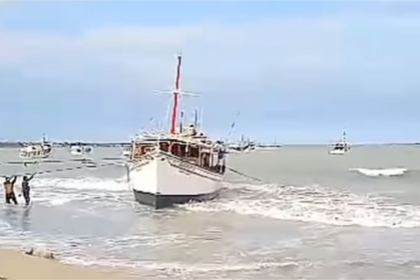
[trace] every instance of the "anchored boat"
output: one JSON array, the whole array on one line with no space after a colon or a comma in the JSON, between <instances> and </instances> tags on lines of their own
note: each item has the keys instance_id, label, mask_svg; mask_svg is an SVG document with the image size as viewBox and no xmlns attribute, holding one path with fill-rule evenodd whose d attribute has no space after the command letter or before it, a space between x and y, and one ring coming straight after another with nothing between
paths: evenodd
<instances>
[{"instance_id":1,"label":"anchored boat","mask_svg":"<svg viewBox=\"0 0 420 280\"><path fill-rule=\"evenodd\" d=\"M78 143L70 146L70 154L73 156L78 156L83 157L91 154L93 150L94 149L90 146L81 144L82 143Z\"/></svg>"},{"instance_id":2,"label":"anchored boat","mask_svg":"<svg viewBox=\"0 0 420 280\"><path fill-rule=\"evenodd\" d=\"M330 149L329 154L334 155L343 155L349 151L350 150L350 146L347 141L346 134L346 133L344 130L341 141L338 142L333 145L331 151Z\"/></svg>"},{"instance_id":3,"label":"anchored boat","mask_svg":"<svg viewBox=\"0 0 420 280\"><path fill-rule=\"evenodd\" d=\"M131 153L131 146L130 146L123 148L123 149L122 153L124 157L130 157Z\"/></svg>"},{"instance_id":4,"label":"anchored boat","mask_svg":"<svg viewBox=\"0 0 420 280\"><path fill-rule=\"evenodd\" d=\"M247 153L255 150L256 149L256 145L254 141L250 140L249 138L245 140L245 138L243 134L237 144L230 145L229 148L229 152L238 153Z\"/></svg>"},{"instance_id":5,"label":"anchored boat","mask_svg":"<svg viewBox=\"0 0 420 280\"><path fill-rule=\"evenodd\" d=\"M205 201L217 197L222 187L221 182L225 174L226 158L226 151L223 141L213 141L201 132L197 122L190 125L185 129L179 123L179 129L176 129L177 119L178 100L180 95L185 94L180 89L181 56L178 56L178 62L175 89L172 94L173 99L170 129L169 133L144 134L133 140L129 163L127 165L127 172L129 184L134 194L135 200L142 204L148 205L158 209L192 201Z\"/></svg>"},{"instance_id":6,"label":"anchored boat","mask_svg":"<svg viewBox=\"0 0 420 280\"><path fill-rule=\"evenodd\" d=\"M19 151L19 155L21 158L30 159L43 159L47 158L51 155L53 147L52 143L47 141L44 133L43 138L41 143L29 144L22 144L22 147Z\"/></svg>"}]
</instances>

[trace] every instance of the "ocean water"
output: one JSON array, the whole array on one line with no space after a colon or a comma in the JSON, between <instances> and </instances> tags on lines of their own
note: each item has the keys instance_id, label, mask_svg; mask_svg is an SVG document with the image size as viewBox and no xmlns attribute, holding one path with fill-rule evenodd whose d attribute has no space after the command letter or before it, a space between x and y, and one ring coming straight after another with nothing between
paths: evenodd
<instances>
[{"instance_id":1,"label":"ocean water","mask_svg":"<svg viewBox=\"0 0 420 280\"><path fill-rule=\"evenodd\" d=\"M82 265L119 267L152 279L420 279L420 147L404 146L356 146L345 156L329 156L326 147L298 146L233 155L229 159L230 167L261 179L266 183L256 182L229 173L221 198L210 202L185 205L173 209L156 211L135 203L127 184L123 159L108 159L121 157L121 149L95 149L92 155L94 162L109 165L93 168L73 160L66 149L55 151L53 157L57 162L23 166L18 163L18 152L14 149L0 149L0 175L47 170L53 171L33 179L33 206L27 209L22 206L8 206L0 202L0 247L44 245L58 250L63 261Z\"/></svg>"}]
</instances>

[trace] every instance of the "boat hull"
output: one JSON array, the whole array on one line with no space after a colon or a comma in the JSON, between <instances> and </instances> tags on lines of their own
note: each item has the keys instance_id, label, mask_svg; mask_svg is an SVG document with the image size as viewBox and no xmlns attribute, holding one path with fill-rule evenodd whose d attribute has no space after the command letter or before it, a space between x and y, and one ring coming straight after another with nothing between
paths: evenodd
<instances>
[{"instance_id":1,"label":"boat hull","mask_svg":"<svg viewBox=\"0 0 420 280\"><path fill-rule=\"evenodd\" d=\"M155 209L160 209L172 207L176 205L188 203L193 202L202 202L211 200L216 198L219 194L218 190L213 193L193 195L194 194L176 195L163 195L151 193L144 192L137 190L133 189L134 197L137 202L141 204L153 207Z\"/></svg>"},{"instance_id":2,"label":"boat hull","mask_svg":"<svg viewBox=\"0 0 420 280\"><path fill-rule=\"evenodd\" d=\"M44 159L49 158L52 152L51 150L47 151L47 150L40 149L22 148L19 153L19 157L23 159Z\"/></svg>"},{"instance_id":3,"label":"boat hull","mask_svg":"<svg viewBox=\"0 0 420 280\"><path fill-rule=\"evenodd\" d=\"M51 154L36 155L32 155L20 154L19 157L23 159L47 159L50 155Z\"/></svg>"},{"instance_id":4,"label":"boat hull","mask_svg":"<svg viewBox=\"0 0 420 280\"><path fill-rule=\"evenodd\" d=\"M152 156L148 154L148 159L133 163L128 163L127 168L128 178L130 187L133 191L135 200L141 204L147 205L157 209L171 207L177 204L181 204L198 201L198 202L211 200L217 197L222 187L222 174L217 173L191 164L181 160L175 157L159 153Z\"/></svg>"},{"instance_id":5,"label":"boat hull","mask_svg":"<svg viewBox=\"0 0 420 280\"><path fill-rule=\"evenodd\" d=\"M84 147L86 148L73 148L70 150L70 154L73 156L80 156L78 157L86 156L90 155L92 152L92 148L88 147Z\"/></svg>"},{"instance_id":6,"label":"boat hull","mask_svg":"<svg viewBox=\"0 0 420 280\"><path fill-rule=\"evenodd\" d=\"M330 153L328 154L333 155L343 155L348 151L340 150L332 150L328 152Z\"/></svg>"}]
</instances>

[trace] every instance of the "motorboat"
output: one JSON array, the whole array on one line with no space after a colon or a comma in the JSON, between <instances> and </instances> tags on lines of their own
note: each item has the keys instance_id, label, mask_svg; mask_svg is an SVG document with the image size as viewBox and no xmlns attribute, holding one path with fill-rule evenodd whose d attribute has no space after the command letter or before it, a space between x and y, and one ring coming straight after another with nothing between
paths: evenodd
<instances>
[{"instance_id":1,"label":"motorboat","mask_svg":"<svg viewBox=\"0 0 420 280\"><path fill-rule=\"evenodd\" d=\"M344 130L342 137L342 138L340 141L333 144L331 150L330 148L329 154L334 155L343 155L347 153L350 149L350 146L347 141L346 133Z\"/></svg>"},{"instance_id":2,"label":"motorboat","mask_svg":"<svg viewBox=\"0 0 420 280\"><path fill-rule=\"evenodd\" d=\"M249 139L245 139L244 135L242 135L240 140L235 144L233 144L229 145L229 152L238 153L248 153L252 151L256 150L256 146L255 142Z\"/></svg>"},{"instance_id":3,"label":"motorboat","mask_svg":"<svg viewBox=\"0 0 420 280\"><path fill-rule=\"evenodd\" d=\"M45 159L49 157L50 157L51 153L52 153L53 147L52 143L46 140L46 137L44 133L43 138L41 143L31 143L21 144L22 147L20 148L19 153L20 158L29 159Z\"/></svg>"},{"instance_id":4,"label":"motorboat","mask_svg":"<svg viewBox=\"0 0 420 280\"><path fill-rule=\"evenodd\" d=\"M131 153L131 146L127 146L129 147L125 147L122 152L123 156L126 157L130 157Z\"/></svg>"},{"instance_id":5,"label":"motorboat","mask_svg":"<svg viewBox=\"0 0 420 280\"><path fill-rule=\"evenodd\" d=\"M76 144L74 144L70 146L70 154L73 156L79 156L83 157L89 155L93 152L93 148L92 147L88 145L84 145L80 143Z\"/></svg>"}]
</instances>

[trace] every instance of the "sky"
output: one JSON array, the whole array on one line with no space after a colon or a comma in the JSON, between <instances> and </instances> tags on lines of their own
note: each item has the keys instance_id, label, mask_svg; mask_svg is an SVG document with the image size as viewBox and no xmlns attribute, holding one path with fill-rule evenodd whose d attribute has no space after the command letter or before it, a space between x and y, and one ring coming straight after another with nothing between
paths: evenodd
<instances>
[{"instance_id":1,"label":"sky","mask_svg":"<svg viewBox=\"0 0 420 280\"><path fill-rule=\"evenodd\" d=\"M420 140L420 1L208 1L0 1L0 101L3 106L0 112L0 139L17 140L37 140L45 132L52 140L89 141L125 141L140 129L158 126L168 129L169 95L158 95L156 91L173 89L177 55L182 52L183 60L181 90L198 93L198 97L181 97L181 108L191 120L193 110L199 107L203 114L202 128L211 136L225 138L230 134L233 140L243 134L258 141L286 143L328 143L340 137L343 130L347 131L349 142L407 142ZM234 130L230 131L232 121L236 123Z\"/></svg>"}]
</instances>

